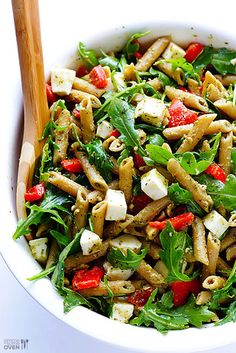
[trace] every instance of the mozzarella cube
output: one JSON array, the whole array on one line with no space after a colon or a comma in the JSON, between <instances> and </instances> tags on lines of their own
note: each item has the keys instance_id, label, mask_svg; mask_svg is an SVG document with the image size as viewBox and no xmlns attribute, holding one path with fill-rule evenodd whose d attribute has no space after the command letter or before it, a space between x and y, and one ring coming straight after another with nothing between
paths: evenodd
<instances>
[{"instance_id":1,"label":"mozzarella cube","mask_svg":"<svg viewBox=\"0 0 236 353\"><path fill-rule=\"evenodd\" d=\"M112 312L110 318L114 320L119 321L123 323L128 323L129 319L132 317L134 309L134 305L133 304L125 303L114 303L112 308Z\"/></svg>"},{"instance_id":2,"label":"mozzarella cube","mask_svg":"<svg viewBox=\"0 0 236 353\"><path fill-rule=\"evenodd\" d=\"M150 97L146 97L140 101L137 105L135 109L135 118L140 117L143 121L155 126L159 126L162 125L164 119L168 117L169 117L168 109L162 101L155 98Z\"/></svg>"},{"instance_id":3,"label":"mozzarella cube","mask_svg":"<svg viewBox=\"0 0 236 353\"><path fill-rule=\"evenodd\" d=\"M88 255L92 253L96 252L100 250L102 245L102 241L100 237L95 233L86 229L85 229L82 234L80 239L80 243L82 250L83 255Z\"/></svg>"},{"instance_id":4,"label":"mozzarella cube","mask_svg":"<svg viewBox=\"0 0 236 353\"><path fill-rule=\"evenodd\" d=\"M168 46L162 55L164 59L174 59L184 57L186 53L181 47L172 42L170 42Z\"/></svg>"},{"instance_id":5,"label":"mozzarella cube","mask_svg":"<svg viewBox=\"0 0 236 353\"><path fill-rule=\"evenodd\" d=\"M106 273L106 276L108 280L127 280L133 273L134 272L130 269L122 269L113 267L107 260L103 265L104 269Z\"/></svg>"},{"instance_id":6,"label":"mozzarella cube","mask_svg":"<svg viewBox=\"0 0 236 353\"><path fill-rule=\"evenodd\" d=\"M58 95L69 95L71 92L72 87L74 79L77 73L73 70L68 69L64 68L58 68L51 71L51 79L52 91Z\"/></svg>"},{"instance_id":7,"label":"mozzarella cube","mask_svg":"<svg viewBox=\"0 0 236 353\"><path fill-rule=\"evenodd\" d=\"M140 251L142 244L134 235L126 234L125 234L110 240L109 244L111 247L115 247L120 249L121 250L127 251L127 249L129 249L136 252Z\"/></svg>"},{"instance_id":8,"label":"mozzarella cube","mask_svg":"<svg viewBox=\"0 0 236 353\"><path fill-rule=\"evenodd\" d=\"M228 229L229 225L227 220L221 215L216 211L214 210L212 211L204 217L203 222L206 228L211 232L218 238L220 238L223 233Z\"/></svg>"},{"instance_id":9,"label":"mozzarella cube","mask_svg":"<svg viewBox=\"0 0 236 353\"><path fill-rule=\"evenodd\" d=\"M107 201L107 208L105 218L105 220L113 221L114 220L124 220L126 216L127 208L125 197L123 192L119 190L116 190L108 189L105 198L106 203Z\"/></svg>"},{"instance_id":10,"label":"mozzarella cube","mask_svg":"<svg viewBox=\"0 0 236 353\"><path fill-rule=\"evenodd\" d=\"M29 244L32 254L35 259L36 260L42 264L45 264L47 260L48 254L48 247L47 242L48 244L48 238L44 237L46 238L42 238L31 240L30 239Z\"/></svg>"},{"instance_id":11,"label":"mozzarella cube","mask_svg":"<svg viewBox=\"0 0 236 353\"><path fill-rule=\"evenodd\" d=\"M113 126L107 121L105 120L103 121L99 124L97 128L96 135L104 139L108 138L113 130L114 130Z\"/></svg>"},{"instance_id":12,"label":"mozzarella cube","mask_svg":"<svg viewBox=\"0 0 236 353\"><path fill-rule=\"evenodd\" d=\"M162 198L168 194L168 180L161 174L155 169L152 169L152 170L148 172L141 177L141 188L144 193L154 200L157 200Z\"/></svg>"}]
</instances>

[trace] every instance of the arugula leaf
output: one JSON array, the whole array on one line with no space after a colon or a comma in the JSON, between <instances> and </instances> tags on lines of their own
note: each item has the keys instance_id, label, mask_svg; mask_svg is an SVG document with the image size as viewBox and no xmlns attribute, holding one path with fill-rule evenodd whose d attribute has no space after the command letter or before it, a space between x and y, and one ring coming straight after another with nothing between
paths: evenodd
<instances>
[{"instance_id":1,"label":"arugula leaf","mask_svg":"<svg viewBox=\"0 0 236 353\"><path fill-rule=\"evenodd\" d=\"M148 144L147 146L146 144L146 149L148 153L150 158L157 163L164 164L162 165L167 165L167 161L168 163L169 159L174 158L174 155L168 151L164 148L160 146Z\"/></svg>"},{"instance_id":2,"label":"arugula leaf","mask_svg":"<svg viewBox=\"0 0 236 353\"><path fill-rule=\"evenodd\" d=\"M232 175L233 174L228 175L225 184L207 175L204 174L198 177L197 176L197 181L201 184L203 184L207 186L207 192L212 198L214 202L215 207L219 207L219 206L223 205L226 210L230 211L234 211L236 208L236 176Z\"/></svg>"},{"instance_id":3,"label":"arugula leaf","mask_svg":"<svg viewBox=\"0 0 236 353\"><path fill-rule=\"evenodd\" d=\"M126 146L137 148L137 152L142 155L146 155L144 149L141 147L137 132L134 127L134 111L132 107L126 102L118 98L113 98L110 104L108 111L109 117L110 115L112 125L121 133L120 139L124 142Z\"/></svg>"},{"instance_id":4,"label":"arugula leaf","mask_svg":"<svg viewBox=\"0 0 236 353\"><path fill-rule=\"evenodd\" d=\"M236 174L236 148L234 148L236 147L232 148L231 157L231 163L232 161L231 165L231 169L233 174Z\"/></svg>"},{"instance_id":5,"label":"arugula leaf","mask_svg":"<svg viewBox=\"0 0 236 353\"><path fill-rule=\"evenodd\" d=\"M231 63L231 60L236 58L236 51L231 51L226 48L221 48L214 52L213 54L211 63L218 72L223 75L230 74L236 74L236 66Z\"/></svg>"},{"instance_id":6,"label":"arugula leaf","mask_svg":"<svg viewBox=\"0 0 236 353\"><path fill-rule=\"evenodd\" d=\"M55 270L56 265L53 266L46 269L31 277L27 278L27 280L32 281L40 279L46 277Z\"/></svg>"},{"instance_id":7,"label":"arugula leaf","mask_svg":"<svg viewBox=\"0 0 236 353\"><path fill-rule=\"evenodd\" d=\"M98 59L99 64L103 65L101 66L106 66L110 67L111 70L118 70L119 66L119 61L116 57L110 56L105 53L102 50L103 57Z\"/></svg>"},{"instance_id":8,"label":"arugula leaf","mask_svg":"<svg viewBox=\"0 0 236 353\"><path fill-rule=\"evenodd\" d=\"M69 243L69 239L67 235L62 233L58 231L53 229L53 230L50 231L50 233L53 237L54 238L55 238L58 244L63 246L63 247L68 245Z\"/></svg>"},{"instance_id":9,"label":"arugula leaf","mask_svg":"<svg viewBox=\"0 0 236 353\"><path fill-rule=\"evenodd\" d=\"M211 63L213 53L214 49L212 47L206 46L203 50L201 54L198 56L197 57L192 64L196 71L198 72L203 69Z\"/></svg>"},{"instance_id":10,"label":"arugula leaf","mask_svg":"<svg viewBox=\"0 0 236 353\"><path fill-rule=\"evenodd\" d=\"M148 140L151 145L152 145L163 146L161 145L165 142L164 141L163 137L159 134L151 134L153 135L149 135Z\"/></svg>"},{"instance_id":11,"label":"arugula leaf","mask_svg":"<svg viewBox=\"0 0 236 353\"><path fill-rule=\"evenodd\" d=\"M168 59L165 61L171 63L173 70L176 70L177 68L181 68L185 74L185 77L188 78L192 78L198 81L200 81L199 75L198 74L191 63L187 62L186 59L181 57L182 58L178 58Z\"/></svg>"},{"instance_id":12,"label":"arugula leaf","mask_svg":"<svg viewBox=\"0 0 236 353\"><path fill-rule=\"evenodd\" d=\"M178 183L172 183L168 188L168 195L171 200L172 201L177 205L184 205L187 207L187 211L199 216L202 217L204 216L204 213L200 206L194 200L191 192L187 190L182 188Z\"/></svg>"},{"instance_id":13,"label":"arugula leaf","mask_svg":"<svg viewBox=\"0 0 236 353\"><path fill-rule=\"evenodd\" d=\"M214 160L218 150L220 144L221 138L221 133L218 133L209 141L210 149L209 151L202 152L199 154L200 158L200 159L204 159L207 160L212 163Z\"/></svg>"},{"instance_id":14,"label":"arugula leaf","mask_svg":"<svg viewBox=\"0 0 236 353\"><path fill-rule=\"evenodd\" d=\"M56 128L56 130L61 130L61 127L57 125L54 121L55 115L57 111L58 108L61 108L62 110L66 109L65 101L60 99L56 102L54 103L53 108L51 113L49 122L48 122L43 131L43 133L41 139L42 140L46 137L53 134L53 132Z\"/></svg>"},{"instance_id":15,"label":"arugula leaf","mask_svg":"<svg viewBox=\"0 0 236 353\"><path fill-rule=\"evenodd\" d=\"M101 140L97 139L94 139L94 140L84 146L88 154L89 160L90 163L95 165L97 169L106 181L109 182L112 180L111 170L113 169L113 163L110 157L106 152L103 147Z\"/></svg>"},{"instance_id":16,"label":"arugula leaf","mask_svg":"<svg viewBox=\"0 0 236 353\"><path fill-rule=\"evenodd\" d=\"M143 129L147 131L147 132L154 133L161 132L163 131L163 127L158 127L143 123L139 123L141 124L136 124L135 127L137 129Z\"/></svg>"},{"instance_id":17,"label":"arugula leaf","mask_svg":"<svg viewBox=\"0 0 236 353\"><path fill-rule=\"evenodd\" d=\"M189 174L193 175L197 175L201 173L206 169L208 168L211 163L210 161L204 160L196 160L194 153L190 152L186 152L180 155L177 155L177 159L178 159L181 165Z\"/></svg>"},{"instance_id":18,"label":"arugula leaf","mask_svg":"<svg viewBox=\"0 0 236 353\"><path fill-rule=\"evenodd\" d=\"M117 160L118 165L120 165L123 159L128 158L130 156L132 151L132 147L128 146L126 146L121 152L119 158Z\"/></svg>"},{"instance_id":19,"label":"arugula leaf","mask_svg":"<svg viewBox=\"0 0 236 353\"><path fill-rule=\"evenodd\" d=\"M168 270L168 275L166 279L167 282L170 282L178 280L183 281L189 281L193 278L187 275L182 273L182 268L187 238L187 233L183 231L179 232L175 231L170 222L167 222L166 227L162 231L159 236L162 247L162 249L160 252L160 257L166 266Z\"/></svg>"},{"instance_id":20,"label":"arugula leaf","mask_svg":"<svg viewBox=\"0 0 236 353\"><path fill-rule=\"evenodd\" d=\"M84 43L80 42L79 41L78 48L78 53L80 57L85 64L91 68L99 64L98 63L98 62L95 51L93 50L86 50L86 47Z\"/></svg>"},{"instance_id":21,"label":"arugula leaf","mask_svg":"<svg viewBox=\"0 0 236 353\"><path fill-rule=\"evenodd\" d=\"M67 208L62 207L62 205L66 205L69 208L72 204L72 199L69 195L59 193L55 193L50 189L48 189L40 206L35 204L31 205L28 202L26 205L31 210L27 218L18 222L17 229L13 235L13 239L15 240L24 235L28 235L30 232L30 226L39 224L42 220L42 219L45 214L54 216L50 217L60 224L65 225L59 213L59 211L65 212L69 212Z\"/></svg>"},{"instance_id":22,"label":"arugula leaf","mask_svg":"<svg viewBox=\"0 0 236 353\"><path fill-rule=\"evenodd\" d=\"M142 33L137 33L133 34L127 42L126 46L124 48L124 52L125 54L128 58L134 55L134 53L138 51L139 49L139 44L137 42L133 42L136 40L149 34L151 32L149 31Z\"/></svg>"},{"instance_id":23,"label":"arugula leaf","mask_svg":"<svg viewBox=\"0 0 236 353\"><path fill-rule=\"evenodd\" d=\"M91 309L95 310L94 306L85 298L79 293L73 291L68 288L64 287L64 302L63 300L64 308L64 313L67 313L74 308L80 305L85 306Z\"/></svg>"},{"instance_id":24,"label":"arugula leaf","mask_svg":"<svg viewBox=\"0 0 236 353\"><path fill-rule=\"evenodd\" d=\"M161 298L161 303L165 308L169 309L173 308L174 304L173 303L173 291L169 291L164 293L163 294Z\"/></svg>"},{"instance_id":25,"label":"arugula leaf","mask_svg":"<svg viewBox=\"0 0 236 353\"><path fill-rule=\"evenodd\" d=\"M40 160L39 175L39 180L42 181L46 181L47 179L47 172L52 168L53 154L52 148L54 143L52 140L51 135L49 135L48 139L43 148L42 153Z\"/></svg>"},{"instance_id":26,"label":"arugula leaf","mask_svg":"<svg viewBox=\"0 0 236 353\"><path fill-rule=\"evenodd\" d=\"M141 250L140 254L136 254L133 250L127 249L127 254L123 254L123 252L118 248L112 247L108 254L107 258L110 263L116 268L125 269L129 269L136 270L142 260L146 255L148 251L146 248Z\"/></svg>"},{"instance_id":27,"label":"arugula leaf","mask_svg":"<svg viewBox=\"0 0 236 353\"><path fill-rule=\"evenodd\" d=\"M219 326L231 321L236 322L236 301L235 301L230 304L228 309L227 309L225 317L223 319L216 323L216 326Z\"/></svg>"},{"instance_id":28,"label":"arugula leaf","mask_svg":"<svg viewBox=\"0 0 236 353\"><path fill-rule=\"evenodd\" d=\"M151 67L148 72L140 72L138 73L140 77L156 77L162 82L163 90L167 85L170 86L176 86L176 83L172 79L162 72Z\"/></svg>"},{"instance_id":29,"label":"arugula leaf","mask_svg":"<svg viewBox=\"0 0 236 353\"><path fill-rule=\"evenodd\" d=\"M147 302L141 310L138 316L130 321L129 323L135 325L141 326L143 324L146 326L152 326L162 333L166 333L169 330L179 330L184 329L192 325L198 327L202 327L203 323L211 321L214 318L215 314L208 309L207 306L196 306L194 298L192 294L189 301L184 305L176 309L166 307L159 301L153 303L158 289L155 289L150 296Z\"/></svg>"}]
</instances>

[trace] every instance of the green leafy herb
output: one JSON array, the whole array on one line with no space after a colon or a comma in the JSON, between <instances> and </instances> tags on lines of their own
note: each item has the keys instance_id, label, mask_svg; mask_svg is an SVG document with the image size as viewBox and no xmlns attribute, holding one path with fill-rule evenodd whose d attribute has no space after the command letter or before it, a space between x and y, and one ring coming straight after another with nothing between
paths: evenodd
<instances>
[{"instance_id":1,"label":"green leafy herb","mask_svg":"<svg viewBox=\"0 0 236 353\"><path fill-rule=\"evenodd\" d=\"M236 147L232 148L231 157L231 169L233 174L236 174L236 148L234 148Z\"/></svg>"},{"instance_id":2,"label":"green leafy herb","mask_svg":"<svg viewBox=\"0 0 236 353\"><path fill-rule=\"evenodd\" d=\"M160 252L160 257L166 266L168 270L168 275L166 281L170 282L178 280L183 281L188 281L192 279L188 276L182 272L182 268L184 257L186 245L187 237L187 233L183 231L179 232L175 231L170 222L167 222L167 224L163 231L161 232L159 237L161 242L162 248Z\"/></svg>"},{"instance_id":3,"label":"green leafy herb","mask_svg":"<svg viewBox=\"0 0 236 353\"><path fill-rule=\"evenodd\" d=\"M53 266L46 269L31 277L27 278L27 280L32 281L33 281L46 277L50 274L55 270L56 265Z\"/></svg>"},{"instance_id":4,"label":"green leafy herb","mask_svg":"<svg viewBox=\"0 0 236 353\"><path fill-rule=\"evenodd\" d=\"M185 74L185 77L194 79L198 81L200 81L199 75L198 74L191 63L187 62L185 58L177 58L173 59L168 59L165 61L171 63L173 70L176 70L177 68L181 68Z\"/></svg>"},{"instance_id":5,"label":"green leafy herb","mask_svg":"<svg viewBox=\"0 0 236 353\"><path fill-rule=\"evenodd\" d=\"M85 44L81 42L79 42L78 47L78 53L80 57L84 63L85 64L90 68L95 66L98 65L98 62L96 54L94 50L87 50Z\"/></svg>"},{"instance_id":6,"label":"green leafy herb","mask_svg":"<svg viewBox=\"0 0 236 353\"><path fill-rule=\"evenodd\" d=\"M235 301L231 303L226 311L226 314L224 318L218 322L217 321L216 326L219 326L231 321L236 322L236 301Z\"/></svg>"},{"instance_id":7,"label":"green leafy herb","mask_svg":"<svg viewBox=\"0 0 236 353\"><path fill-rule=\"evenodd\" d=\"M168 188L168 195L171 200L172 201L177 205L184 205L187 207L187 211L199 216L202 217L204 216L204 213L200 206L194 200L191 192L187 190L182 188L178 183L172 183Z\"/></svg>"},{"instance_id":8,"label":"green leafy herb","mask_svg":"<svg viewBox=\"0 0 236 353\"><path fill-rule=\"evenodd\" d=\"M177 159L178 159L181 165L189 174L193 175L197 175L201 173L206 169L207 169L211 162L206 160L196 160L194 153L190 152L186 152L181 155L178 155Z\"/></svg>"},{"instance_id":9,"label":"green leafy herb","mask_svg":"<svg viewBox=\"0 0 236 353\"><path fill-rule=\"evenodd\" d=\"M118 165L120 165L123 159L127 158L131 155L132 149L133 148L129 146L125 146L125 147L121 152L119 158L117 160Z\"/></svg>"},{"instance_id":10,"label":"green leafy herb","mask_svg":"<svg viewBox=\"0 0 236 353\"><path fill-rule=\"evenodd\" d=\"M43 131L42 138L41 138L42 140L46 137L53 134L53 132L56 128L56 130L61 130L61 129L61 127L57 125L54 121L55 115L57 111L58 108L65 109L66 109L65 101L60 99L56 102L54 103L53 108L51 113L49 122L48 122ZM63 130L65 127L62 128Z\"/></svg>"},{"instance_id":11,"label":"green leafy herb","mask_svg":"<svg viewBox=\"0 0 236 353\"><path fill-rule=\"evenodd\" d=\"M162 296L161 299L161 303L165 308L170 309L174 306L173 301L173 291L167 291L169 292L165 292Z\"/></svg>"},{"instance_id":12,"label":"green leafy herb","mask_svg":"<svg viewBox=\"0 0 236 353\"><path fill-rule=\"evenodd\" d=\"M196 179L199 183L207 186L207 192L212 198L214 202L215 207L219 207L219 206L223 205L226 210L230 211L234 211L236 208L236 178L234 175L230 174L227 178L225 184L207 175L203 174Z\"/></svg>"},{"instance_id":13,"label":"green leafy herb","mask_svg":"<svg viewBox=\"0 0 236 353\"><path fill-rule=\"evenodd\" d=\"M88 154L89 160L90 163L95 165L97 167L96 168L107 182L110 182L112 178L111 173L112 168L113 170L113 163L110 157L106 152L103 147L101 140L97 139L96 139L85 145L84 146Z\"/></svg>"},{"instance_id":14,"label":"green leafy herb","mask_svg":"<svg viewBox=\"0 0 236 353\"><path fill-rule=\"evenodd\" d=\"M105 275L103 281L106 288L108 292L108 296L107 294L106 299L113 298L114 296L114 295L111 289L106 276Z\"/></svg>"},{"instance_id":15,"label":"green leafy herb","mask_svg":"<svg viewBox=\"0 0 236 353\"><path fill-rule=\"evenodd\" d=\"M54 146L54 142L52 141L51 134L48 138L48 139L43 148L41 158L40 158L39 177L40 181L46 181L48 176L47 173L52 167L53 153L52 149Z\"/></svg>"},{"instance_id":16,"label":"green leafy herb","mask_svg":"<svg viewBox=\"0 0 236 353\"><path fill-rule=\"evenodd\" d=\"M209 151L202 152L199 154L200 158L200 159L204 159L212 163L214 160L218 150L220 143L221 137L221 133L219 133L216 135L209 141L210 149Z\"/></svg>"},{"instance_id":17,"label":"green leafy herb","mask_svg":"<svg viewBox=\"0 0 236 353\"><path fill-rule=\"evenodd\" d=\"M116 57L110 56L105 53L102 50L103 57L98 59L99 64L103 65L101 66L106 66L110 67L111 70L118 70L119 66L119 61Z\"/></svg>"},{"instance_id":18,"label":"green leafy herb","mask_svg":"<svg viewBox=\"0 0 236 353\"><path fill-rule=\"evenodd\" d=\"M64 302L63 300L64 308L64 313L67 313L74 308L80 305L85 306L93 310L95 310L94 306L85 298L79 293L73 291L68 288L64 287L63 289L64 293Z\"/></svg>"},{"instance_id":19,"label":"green leafy herb","mask_svg":"<svg viewBox=\"0 0 236 353\"><path fill-rule=\"evenodd\" d=\"M140 124L136 124L135 127L137 129L142 129L147 131L147 132L155 134L156 133L161 132L163 131L163 127L158 127L147 124L141 123Z\"/></svg>"},{"instance_id":20,"label":"green leafy herb","mask_svg":"<svg viewBox=\"0 0 236 353\"><path fill-rule=\"evenodd\" d=\"M195 60L192 64L196 71L198 72L206 67L210 64L212 59L212 55L214 50L212 47L206 46L203 50L202 52Z\"/></svg>"},{"instance_id":21,"label":"green leafy herb","mask_svg":"<svg viewBox=\"0 0 236 353\"><path fill-rule=\"evenodd\" d=\"M165 142L164 141L163 137L159 134L153 134L149 136L148 139L149 143L152 145L163 146L161 145Z\"/></svg>"},{"instance_id":22,"label":"green leafy herb","mask_svg":"<svg viewBox=\"0 0 236 353\"><path fill-rule=\"evenodd\" d=\"M68 245L69 243L69 239L67 235L68 234L64 234L58 231L53 229L53 230L50 231L50 233L55 239L59 245L63 246L63 247Z\"/></svg>"},{"instance_id":23,"label":"green leafy herb","mask_svg":"<svg viewBox=\"0 0 236 353\"><path fill-rule=\"evenodd\" d=\"M155 327L159 331L162 333L166 333L170 330L181 330L186 328L192 325L198 327L202 327L203 324L212 320L215 314L209 310L206 306L197 306L193 296L191 296L189 301L184 305L176 309L168 308L161 303L160 301L154 302L157 291L156 288L152 293L147 302L144 306L140 311L139 315L130 321L129 323L135 325L140 326L142 325Z\"/></svg>"},{"instance_id":24,"label":"green leafy herb","mask_svg":"<svg viewBox=\"0 0 236 353\"><path fill-rule=\"evenodd\" d=\"M126 146L136 148L138 153L145 156L145 152L141 146L139 139L138 134L134 127L134 111L132 107L126 102L122 100L114 97L108 109L108 113L111 118L111 122L114 127L121 133L120 139L124 142Z\"/></svg>"},{"instance_id":25,"label":"green leafy herb","mask_svg":"<svg viewBox=\"0 0 236 353\"><path fill-rule=\"evenodd\" d=\"M139 43L136 42L136 40L149 34L151 32L149 31L142 33L137 33L133 34L127 42L126 47L125 45L124 52L125 54L128 58L134 55L134 53L138 51L139 49Z\"/></svg>"},{"instance_id":26,"label":"green leafy herb","mask_svg":"<svg viewBox=\"0 0 236 353\"><path fill-rule=\"evenodd\" d=\"M174 158L174 155L168 151L164 148L160 146L148 144L147 146L146 144L146 149L148 153L150 158L157 163L159 163L163 165L167 165L169 159Z\"/></svg>"},{"instance_id":27,"label":"green leafy herb","mask_svg":"<svg viewBox=\"0 0 236 353\"><path fill-rule=\"evenodd\" d=\"M147 249L142 249L140 253L141 254L137 254L133 251L129 249L127 249L127 254L123 254L123 252L118 248L112 247L108 254L107 258L108 260L112 265L112 266L117 267L121 269L129 269L136 270L142 260L146 255L148 251Z\"/></svg>"},{"instance_id":28,"label":"green leafy herb","mask_svg":"<svg viewBox=\"0 0 236 353\"><path fill-rule=\"evenodd\" d=\"M15 240L24 235L28 235L30 232L30 226L39 224L42 220L43 216L46 214L50 216L54 220L58 223L65 226L64 222L61 217L59 213L60 211L65 212L69 212L67 208L63 207L62 205L66 206L69 208L72 204L72 199L67 195L59 193L55 193L50 189L48 189L42 202L40 206L35 204L31 205L28 202L26 205L31 210L27 218L18 222L17 228L13 236Z\"/></svg>"}]
</instances>

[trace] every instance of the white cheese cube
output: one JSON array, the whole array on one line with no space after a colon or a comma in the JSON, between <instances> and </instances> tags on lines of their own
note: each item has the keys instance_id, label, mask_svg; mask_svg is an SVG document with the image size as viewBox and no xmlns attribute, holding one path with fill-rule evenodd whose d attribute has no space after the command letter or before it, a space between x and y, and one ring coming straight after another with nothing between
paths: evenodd
<instances>
[{"instance_id":1,"label":"white cheese cube","mask_svg":"<svg viewBox=\"0 0 236 353\"><path fill-rule=\"evenodd\" d=\"M32 240L29 241L29 245L33 256L35 259L36 260L42 264L45 264L47 260L48 254L48 247L47 242L48 244L48 238L44 237L45 238L41 238Z\"/></svg>"},{"instance_id":2,"label":"white cheese cube","mask_svg":"<svg viewBox=\"0 0 236 353\"><path fill-rule=\"evenodd\" d=\"M128 249L132 250L136 252L140 251L142 244L134 235L126 234L124 234L122 235L111 240L110 240L109 244L111 247L115 247L125 251Z\"/></svg>"},{"instance_id":3,"label":"white cheese cube","mask_svg":"<svg viewBox=\"0 0 236 353\"><path fill-rule=\"evenodd\" d=\"M114 130L113 126L107 121L105 120L103 121L99 124L97 128L96 135L104 139L108 138L113 130Z\"/></svg>"},{"instance_id":4,"label":"white cheese cube","mask_svg":"<svg viewBox=\"0 0 236 353\"><path fill-rule=\"evenodd\" d=\"M228 229L229 225L227 220L221 215L216 211L214 210L212 211L204 217L203 222L206 228L211 232L218 238L220 238L223 233Z\"/></svg>"},{"instance_id":5,"label":"white cheese cube","mask_svg":"<svg viewBox=\"0 0 236 353\"><path fill-rule=\"evenodd\" d=\"M144 193L154 200L157 200L162 198L168 194L168 180L161 174L155 169L152 169L152 170L148 172L141 177L141 188Z\"/></svg>"},{"instance_id":6,"label":"white cheese cube","mask_svg":"<svg viewBox=\"0 0 236 353\"><path fill-rule=\"evenodd\" d=\"M122 269L113 267L107 260L103 265L104 269L106 273L106 276L108 280L127 280L133 273L134 272L130 269Z\"/></svg>"},{"instance_id":7,"label":"white cheese cube","mask_svg":"<svg viewBox=\"0 0 236 353\"><path fill-rule=\"evenodd\" d=\"M133 304L125 303L114 303L112 309L111 319L119 321L123 323L128 323L129 319L132 317L134 309L134 305Z\"/></svg>"},{"instance_id":8,"label":"white cheese cube","mask_svg":"<svg viewBox=\"0 0 236 353\"><path fill-rule=\"evenodd\" d=\"M86 229L85 229L82 234L80 239L80 243L82 250L83 255L88 255L92 253L96 252L100 250L102 245L102 241L100 237L95 233Z\"/></svg>"},{"instance_id":9,"label":"white cheese cube","mask_svg":"<svg viewBox=\"0 0 236 353\"><path fill-rule=\"evenodd\" d=\"M51 79L52 91L58 95L69 95L71 92L72 87L74 79L77 73L73 70L68 69L64 68L58 68L51 71Z\"/></svg>"},{"instance_id":10,"label":"white cheese cube","mask_svg":"<svg viewBox=\"0 0 236 353\"><path fill-rule=\"evenodd\" d=\"M172 42L170 42L168 46L162 55L163 58L166 59L174 59L184 57L186 53L181 47Z\"/></svg>"},{"instance_id":11,"label":"white cheese cube","mask_svg":"<svg viewBox=\"0 0 236 353\"><path fill-rule=\"evenodd\" d=\"M155 98L150 97L146 97L140 101L137 105L135 109L135 118L140 117L143 121L155 126L159 126L162 125L164 119L168 117L169 117L168 109L162 101Z\"/></svg>"},{"instance_id":12,"label":"white cheese cube","mask_svg":"<svg viewBox=\"0 0 236 353\"><path fill-rule=\"evenodd\" d=\"M106 211L105 220L113 221L114 220L124 220L126 216L127 208L125 197L123 192L119 190L116 190L108 189L106 195L105 200L107 203L107 209Z\"/></svg>"}]
</instances>

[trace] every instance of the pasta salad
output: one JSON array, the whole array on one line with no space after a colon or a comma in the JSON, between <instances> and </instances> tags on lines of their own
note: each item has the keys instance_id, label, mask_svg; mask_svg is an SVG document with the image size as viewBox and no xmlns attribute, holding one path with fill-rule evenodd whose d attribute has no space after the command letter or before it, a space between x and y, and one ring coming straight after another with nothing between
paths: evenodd
<instances>
[{"instance_id":1,"label":"pasta salad","mask_svg":"<svg viewBox=\"0 0 236 353\"><path fill-rule=\"evenodd\" d=\"M42 265L43 271L28 279L35 280L49 276L55 289L64 299L64 312L68 312L79 304L119 322L152 327L163 333L212 322L217 325L236 320L236 175L235 121L236 117L236 51L225 48L215 48L196 42L191 43L185 48L181 47L168 36L158 37L148 48L143 38L147 33L134 33L119 52L97 52L87 48L81 41L78 46L79 65L76 71L68 68L54 68L46 88L50 113L50 119L43 132L44 148L34 175L33 185L25 193L27 218L20 221L12 238L26 237L33 256Z\"/></svg>"}]
</instances>

